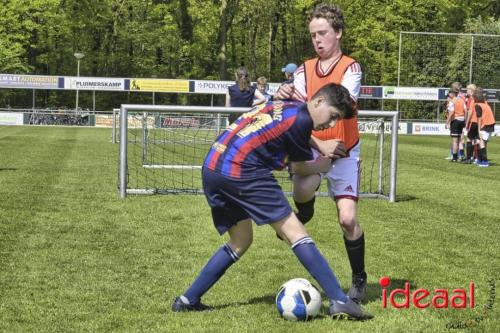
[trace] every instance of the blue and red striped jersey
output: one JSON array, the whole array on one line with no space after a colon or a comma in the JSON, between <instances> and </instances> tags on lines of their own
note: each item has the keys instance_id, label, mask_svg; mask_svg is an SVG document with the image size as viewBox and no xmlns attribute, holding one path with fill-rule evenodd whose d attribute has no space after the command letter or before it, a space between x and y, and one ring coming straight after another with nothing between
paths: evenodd
<instances>
[{"instance_id":1,"label":"blue and red striped jersey","mask_svg":"<svg viewBox=\"0 0 500 333\"><path fill-rule=\"evenodd\" d=\"M250 111L242 115L223 132L219 136L213 144L204 161L204 167L228 177L247 179L269 174L273 170L279 170L285 168L286 160L294 162L312 160L313 156L309 142L313 127L313 122L308 112L306 104L295 101L275 101L255 107Z\"/></svg>"}]
</instances>

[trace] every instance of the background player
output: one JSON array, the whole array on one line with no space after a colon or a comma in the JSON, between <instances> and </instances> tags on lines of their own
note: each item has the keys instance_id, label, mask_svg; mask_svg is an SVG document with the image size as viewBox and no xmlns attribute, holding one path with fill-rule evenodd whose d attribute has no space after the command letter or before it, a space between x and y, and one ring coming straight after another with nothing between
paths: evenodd
<instances>
[{"instance_id":1,"label":"background player","mask_svg":"<svg viewBox=\"0 0 500 333\"><path fill-rule=\"evenodd\" d=\"M454 90L450 90L449 95L451 99L448 104L448 109L449 115L445 127L450 129L450 134L452 142L452 162L458 162L458 155L459 145L460 139L463 134L463 130L465 126L465 114L466 106L464 100L458 96L458 92Z\"/></svg>"},{"instance_id":2,"label":"background player","mask_svg":"<svg viewBox=\"0 0 500 333\"><path fill-rule=\"evenodd\" d=\"M489 162L487 156L487 143L491 135L494 131L494 127L495 123L494 115L491 108L487 102L485 93L482 88L477 88L473 94L475 105L475 109L476 113L479 132L479 142L478 161L477 165L480 167L489 167Z\"/></svg>"}]
</instances>

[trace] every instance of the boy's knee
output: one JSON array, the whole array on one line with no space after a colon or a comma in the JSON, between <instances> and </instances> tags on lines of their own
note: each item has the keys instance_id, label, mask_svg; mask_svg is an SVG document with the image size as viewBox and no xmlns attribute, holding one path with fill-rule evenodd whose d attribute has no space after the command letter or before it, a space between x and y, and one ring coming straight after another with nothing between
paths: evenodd
<instances>
[{"instance_id":1,"label":"boy's knee","mask_svg":"<svg viewBox=\"0 0 500 333\"><path fill-rule=\"evenodd\" d=\"M237 239L238 240L231 240L230 243L231 248L240 256L242 256L248 249L251 245L253 241L253 237L249 235L249 237Z\"/></svg>"},{"instance_id":2,"label":"boy's knee","mask_svg":"<svg viewBox=\"0 0 500 333\"><path fill-rule=\"evenodd\" d=\"M358 224L356 219L354 218L346 218L342 219L343 218L339 219L339 224L340 222L341 227L349 231L349 230L353 230L356 226Z\"/></svg>"}]
</instances>

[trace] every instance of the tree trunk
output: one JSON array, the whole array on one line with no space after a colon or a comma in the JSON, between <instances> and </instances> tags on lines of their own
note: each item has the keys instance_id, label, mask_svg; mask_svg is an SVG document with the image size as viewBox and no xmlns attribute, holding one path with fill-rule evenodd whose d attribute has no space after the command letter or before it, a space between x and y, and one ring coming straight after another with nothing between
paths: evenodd
<instances>
[{"instance_id":1,"label":"tree trunk","mask_svg":"<svg viewBox=\"0 0 500 333\"><path fill-rule=\"evenodd\" d=\"M256 41L258 29L258 25L254 25L250 38L251 38L250 42L251 52L251 56L250 61L251 65L251 69L254 78L258 78L257 69L257 64L256 45Z\"/></svg>"},{"instance_id":2,"label":"tree trunk","mask_svg":"<svg viewBox=\"0 0 500 333\"><path fill-rule=\"evenodd\" d=\"M275 42L279 23L280 19L280 13L278 8L272 17L275 18L271 20L270 25L268 44L268 50L269 50L267 62L268 67L267 68L267 77L272 78L271 73L272 75L273 70L276 66L276 51Z\"/></svg>"},{"instance_id":3,"label":"tree trunk","mask_svg":"<svg viewBox=\"0 0 500 333\"><path fill-rule=\"evenodd\" d=\"M226 80L228 76L227 73L227 54L226 50L227 34L230 29L235 13L239 0L222 0L221 3L219 12L220 14L219 29L217 41L218 53L219 71L219 75L221 80Z\"/></svg>"}]
</instances>

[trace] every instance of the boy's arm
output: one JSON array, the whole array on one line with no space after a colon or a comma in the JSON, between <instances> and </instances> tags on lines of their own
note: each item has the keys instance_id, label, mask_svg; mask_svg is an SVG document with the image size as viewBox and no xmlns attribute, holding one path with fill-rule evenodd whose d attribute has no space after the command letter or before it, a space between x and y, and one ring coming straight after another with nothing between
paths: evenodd
<instances>
[{"instance_id":1,"label":"boy's arm","mask_svg":"<svg viewBox=\"0 0 500 333\"><path fill-rule=\"evenodd\" d=\"M332 159L341 158L346 156L346 150L343 141L337 139L327 140L323 141L313 136L312 135L310 141L311 146L320 152L324 156Z\"/></svg>"},{"instance_id":2,"label":"boy's arm","mask_svg":"<svg viewBox=\"0 0 500 333\"><path fill-rule=\"evenodd\" d=\"M478 131L480 131L482 126L482 110L480 106L479 105L475 105L475 108L477 117Z\"/></svg>"},{"instance_id":3,"label":"boy's arm","mask_svg":"<svg viewBox=\"0 0 500 333\"><path fill-rule=\"evenodd\" d=\"M327 172L330 169L332 161L330 158L322 157L324 156L319 156L316 160L296 162L290 162L290 172L293 174L297 174L303 176L307 176L315 174Z\"/></svg>"},{"instance_id":4,"label":"boy's arm","mask_svg":"<svg viewBox=\"0 0 500 333\"><path fill-rule=\"evenodd\" d=\"M449 112L448 117L446 121L445 129L446 128L450 128L451 121L454 119L454 109L453 111Z\"/></svg>"}]
</instances>

